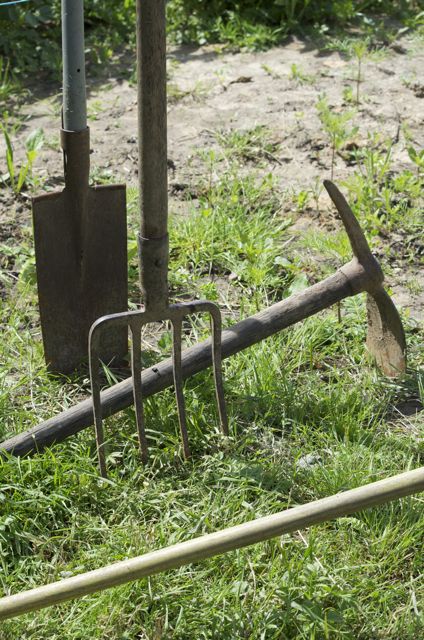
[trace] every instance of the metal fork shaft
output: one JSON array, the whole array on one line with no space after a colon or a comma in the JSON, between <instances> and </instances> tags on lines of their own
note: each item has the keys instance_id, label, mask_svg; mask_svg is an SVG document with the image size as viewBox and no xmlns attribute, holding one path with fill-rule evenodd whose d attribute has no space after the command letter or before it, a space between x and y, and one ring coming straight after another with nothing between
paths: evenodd
<instances>
[{"instance_id":1,"label":"metal fork shaft","mask_svg":"<svg viewBox=\"0 0 424 640\"><path fill-rule=\"evenodd\" d=\"M217 405L222 433L227 437L229 433L228 426L228 418L224 392L222 369L222 318L219 309L214 305L210 305L209 311L211 318L212 340L212 361Z\"/></svg>"},{"instance_id":2,"label":"metal fork shaft","mask_svg":"<svg viewBox=\"0 0 424 640\"><path fill-rule=\"evenodd\" d=\"M101 401L99 370L99 342L96 340L92 342L90 338L89 359L89 364L94 422L96 437L96 442L100 473L102 477L107 477L106 461L104 440L103 421Z\"/></svg>"}]
</instances>

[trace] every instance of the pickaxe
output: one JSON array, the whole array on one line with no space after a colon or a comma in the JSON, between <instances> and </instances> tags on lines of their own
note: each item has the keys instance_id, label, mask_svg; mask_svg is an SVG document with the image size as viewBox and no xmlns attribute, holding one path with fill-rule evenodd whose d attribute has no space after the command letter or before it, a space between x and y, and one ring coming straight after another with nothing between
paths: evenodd
<instances>
[{"instance_id":1,"label":"pickaxe","mask_svg":"<svg viewBox=\"0 0 424 640\"><path fill-rule=\"evenodd\" d=\"M332 182L324 181L325 186L339 213L349 238L354 256L351 261L337 270L334 274L304 290L226 329L222 335L222 357L227 358L298 322L323 310L346 298L363 292L367 293L368 328L367 345L377 364L386 375L396 378L406 370L406 345L402 322L395 306L382 285L384 278L380 265L372 254L359 224L344 197ZM33 453L53 444L59 442L93 424L92 400L88 399L23 433L0 444L0 450L19 455ZM106 418L133 404L133 382L130 378L101 393L102 417ZM142 393L145 398L173 385L172 359L168 359L144 371L142 375ZM185 379L211 366L212 362L211 339L183 351L182 360L182 374Z\"/></svg>"}]
</instances>

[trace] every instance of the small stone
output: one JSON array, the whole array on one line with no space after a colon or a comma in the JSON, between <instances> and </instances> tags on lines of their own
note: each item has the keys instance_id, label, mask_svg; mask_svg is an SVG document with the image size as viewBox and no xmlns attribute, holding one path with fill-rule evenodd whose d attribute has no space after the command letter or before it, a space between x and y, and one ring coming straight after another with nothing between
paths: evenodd
<instances>
[{"instance_id":1,"label":"small stone","mask_svg":"<svg viewBox=\"0 0 424 640\"><path fill-rule=\"evenodd\" d=\"M321 463L322 459L320 455L316 454L307 454L299 459L296 463L296 468L299 469L306 469L315 465Z\"/></svg>"}]
</instances>

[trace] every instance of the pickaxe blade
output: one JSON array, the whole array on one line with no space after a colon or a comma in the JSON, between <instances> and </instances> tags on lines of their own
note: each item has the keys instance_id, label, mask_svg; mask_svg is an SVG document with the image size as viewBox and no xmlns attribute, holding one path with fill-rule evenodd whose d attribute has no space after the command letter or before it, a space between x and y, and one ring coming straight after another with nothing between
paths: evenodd
<instances>
[{"instance_id":1,"label":"pickaxe blade","mask_svg":"<svg viewBox=\"0 0 424 640\"><path fill-rule=\"evenodd\" d=\"M406 371L406 343L404 330L400 316L392 300L382 285L384 278L380 266L376 271L375 267L378 263L372 254L364 234L348 203L338 188L331 181L325 180L324 185L342 220L349 238L355 258L363 265L368 274L372 272L368 265L373 265L376 275L375 279L370 277L363 289L367 292L367 304L368 322L367 347L381 369L387 376L397 377Z\"/></svg>"}]
</instances>

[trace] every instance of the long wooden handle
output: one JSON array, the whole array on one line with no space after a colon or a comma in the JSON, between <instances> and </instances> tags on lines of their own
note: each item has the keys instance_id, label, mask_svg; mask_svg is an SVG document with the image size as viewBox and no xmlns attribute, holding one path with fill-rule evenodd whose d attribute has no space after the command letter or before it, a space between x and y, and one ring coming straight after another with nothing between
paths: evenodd
<instances>
[{"instance_id":1,"label":"long wooden handle","mask_svg":"<svg viewBox=\"0 0 424 640\"><path fill-rule=\"evenodd\" d=\"M167 114L166 89L166 0L137 0L137 56L139 139L139 177L141 220L139 247L140 261L140 276L145 305L151 310L166 308L168 303L168 238L167 233L168 215L167 162Z\"/></svg>"},{"instance_id":2,"label":"long wooden handle","mask_svg":"<svg viewBox=\"0 0 424 640\"><path fill-rule=\"evenodd\" d=\"M137 557L14 595L0 599L0 620L6 619L66 601L175 568L241 548L329 520L348 515L366 508L419 492L424 489L424 467L413 470L309 503L196 538Z\"/></svg>"},{"instance_id":3,"label":"long wooden handle","mask_svg":"<svg viewBox=\"0 0 424 640\"><path fill-rule=\"evenodd\" d=\"M314 314L327 308L341 300L354 294L351 284L344 274L339 270L324 281L316 284L301 292L279 302L264 310L229 327L222 333L222 357L227 358ZM2 451L16 455L23 455L40 451L46 447L59 442L93 424L92 399L87 399L25 432L19 434L0 444L0 456ZM173 376L172 359L167 359L142 372L142 396L146 398L173 385ZM127 379L102 392L101 397L103 418L110 416L134 403L133 394L132 379ZM185 379L211 366L212 360L211 340L209 339L184 350L182 358L182 374ZM358 278L362 271L358 268Z\"/></svg>"}]
</instances>

